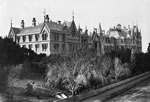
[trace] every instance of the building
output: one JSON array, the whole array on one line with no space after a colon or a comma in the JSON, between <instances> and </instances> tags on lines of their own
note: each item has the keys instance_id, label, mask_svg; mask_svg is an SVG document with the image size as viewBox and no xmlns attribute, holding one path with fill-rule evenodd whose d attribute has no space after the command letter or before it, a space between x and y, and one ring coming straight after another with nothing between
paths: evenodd
<instances>
[{"instance_id":1,"label":"building","mask_svg":"<svg viewBox=\"0 0 150 102\"><path fill-rule=\"evenodd\" d=\"M22 47L27 48L32 50L39 54L41 53L45 53L46 55L55 54L61 54L65 55L71 53L75 51L79 48L80 44L80 40L74 20L74 16L73 19L71 22L65 22L61 23L61 21L55 22L54 22L51 20L50 20L48 15L47 14L44 18L44 22L40 24L37 25L36 23L36 19L34 17L32 21L32 26L26 27L25 28L25 23L23 19L21 22L21 28L11 27L13 26L11 26L8 37L14 39L12 40L16 42Z\"/></svg>"},{"instance_id":2,"label":"building","mask_svg":"<svg viewBox=\"0 0 150 102\"><path fill-rule=\"evenodd\" d=\"M128 48L132 50L132 52L141 52L142 50L142 43L141 30L140 32L138 26L133 26L132 28L128 27L129 28L123 27L123 29L119 23L116 27L111 28L105 33L100 24L99 25L98 29L94 27L93 33L89 34L87 29L86 28L83 32L79 25L78 30L77 28L74 19L74 15L71 22L66 21L62 23L61 21L55 22L51 20L50 20L48 15L44 16L44 22L40 24L36 25L36 20L34 17L32 21L32 26L25 27L25 23L23 19L21 22L21 26L20 28L12 27L12 23L8 36L10 38L11 38L22 47L30 49L34 51L38 54L43 53L47 54L45 55L56 54L67 55L77 51L79 49L83 47L83 46L87 46L96 50L98 55L103 54L107 52L109 52L114 49L122 48Z\"/></svg>"},{"instance_id":3,"label":"building","mask_svg":"<svg viewBox=\"0 0 150 102\"><path fill-rule=\"evenodd\" d=\"M85 41L84 43L87 43L90 45L92 45L93 48L97 49L99 55L100 54L104 54L108 52L111 52L112 50L116 50L120 48L127 48L131 49L132 53L137 53L142 52L142 41L141 30L140 32L138 26L133 26L131 29L129 25L128 28L124 27L122 29L121 24L118 24L116 27L110 28L107 32L106 34L104 30L103 31L100 23L98 29L96 28L94 28L92 35L93 36L88 36L88 33L86 38L89 40L83 40ZM80 36L84 36L83 35L85 36L86 35L84 34ZM80 43L83 44L83 43L83 42Z\"/></svg>"},{"instance_id":4,"label":"building","mask_svg":"<svg viewBox=\"0 0 150 102\"><path fill-rule=\"evenodd\" d=\"M147 52L150 53L150 42L147 49Z\"/></svg>"}]
</instances>

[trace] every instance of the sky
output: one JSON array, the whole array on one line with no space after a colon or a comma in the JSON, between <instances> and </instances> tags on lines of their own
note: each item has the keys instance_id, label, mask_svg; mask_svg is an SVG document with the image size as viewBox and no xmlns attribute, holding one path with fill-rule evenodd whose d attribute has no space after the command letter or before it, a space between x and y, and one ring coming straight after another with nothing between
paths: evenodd
<instances>
[{"instance_id":1,"label":"sky","mask_svg":"<svg viewBox=\"0 0 150 102\"><path fill-rule=\"evenodd\" d=\"M11 17L12 19L12 23L14 27L20 27L20 23L22 19L25 21L25 26L31 26L33 17L35 17L37 21L37 23L42 23L44 20L44 16L43 12L45 8L46 10L46 15L47 13L52 21L56 21L61 20L62 22L66 20L67 21L71 21L73 12L74 11L75 22L78 28L79 24L84 31L86 25L90 33L91 32L92 32L94 27L98 27L99 23L101 23L102 27L103 30L108 31L109 28L118 25L116 24L120 24L127 27L128 25L132 26L134 25L138 25L141 30L142 36L142 51L145 52L147 51L148 43L150 43L150 28L149 30L150 24L150 0L0 0L0 36L4 37L4 36L8 35L9 29L10 31L10 27Z\"/></svg>"}]
</instances>

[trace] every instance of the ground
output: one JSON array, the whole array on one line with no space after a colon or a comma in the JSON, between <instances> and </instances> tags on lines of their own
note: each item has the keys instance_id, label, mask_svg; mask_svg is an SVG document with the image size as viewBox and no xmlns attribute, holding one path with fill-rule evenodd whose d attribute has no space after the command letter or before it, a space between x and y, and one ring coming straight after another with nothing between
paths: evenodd
<instances>
[{"instance_id":1,"label":"ground","mask_svg":"<svg viewBox=\"0 0 150 102\"><path fill-rule=\"evenodd\" d=\"M120 86L122 87L117 87L113 89L107 91L102 94L97 95L84 100L81 102L104 102L101 100L105 100L105 102L150 102L150 79L146 79L148 80L143 81L140 83L136 85L129 90L126 90L126 92L122 92L118 91L122 88L124 88L127 86L125 85ZM108 99L110 98L112 98L112 99ZM114 98L111 97L116 97Z\"/></svg>"},{"instance_id":2,"label":"ground","mask_svg":"<svg viewBox=\"0 0 150 102\"><path fill-rule=\"evenodd\" d=\"M25 91L26 85L28 83L32 83L34 80L34 82L36 85L37 86L42 88L46 88L44 86L44 81L40 79L36 80L38 79L21 79L21 80L16 78L12 78L14 79L9 80L7 91L8 93L9 91L11 95L12 92L13 96L13 101L11 102L21 102L19 101L24 102L50 102L48 101L52 102L50 101L55 100L57 99L53 97L45 97L39 98L35 96L25 96L21 94ZM8 99L8 97L10 98L11 96L6 93L7 94L1 93L0 94L0 102L5 102L4 100ZM51 90L54 94L57 90L51 89Z\"/></svg>"}]
</instances>

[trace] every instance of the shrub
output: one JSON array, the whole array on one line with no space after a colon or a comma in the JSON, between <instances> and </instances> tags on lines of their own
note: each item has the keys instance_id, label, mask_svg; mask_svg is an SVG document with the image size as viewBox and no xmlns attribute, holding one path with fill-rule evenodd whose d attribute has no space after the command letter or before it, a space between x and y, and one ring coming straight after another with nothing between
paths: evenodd
<instances>
[{"instance_id":1,"label":"shrub","mask_svg":"<svg viewBox=\"0 0 150 102\"><path fill-rule=\"evenodd\" d=\"M0 65L0 91L5 91L6 87L7 89L8 77L8 72L6 66L4 69L4 67Z\"/></svg>"},{"instance_id":2,"label":"shrub","mask_svg":"<svg viewBox=\"0 0 150 102\"><path fill-rule=\"evenodd\" d=\"M117 80L121 80L125 78L130 76L131 74L131 70L130 72L129 65L127 63L123 64L121 62L119 59L120 58L115 58L114 61L115 75L115 79Z\"/></svg>"},{"instance_id":3,"label":"shrub","mask_svg":"<svg viewBox=\"0 0 150 102\"><path fill-rule=\"evenodd\" d=\"M24 65L20 64L15 66L10 66L9 70L10 68L9 73L9 77L16 78L20 78L20 76L21 76L23 71L22 70L22 66Z\"/></svg>"}]
</instances>

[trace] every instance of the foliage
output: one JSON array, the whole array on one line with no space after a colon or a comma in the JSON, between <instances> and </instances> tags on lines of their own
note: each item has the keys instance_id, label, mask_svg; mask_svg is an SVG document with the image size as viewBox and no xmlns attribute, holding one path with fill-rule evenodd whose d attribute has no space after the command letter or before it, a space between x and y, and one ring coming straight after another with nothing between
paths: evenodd
<instances>
[{"instance_id":1,"label":"foliage","mask_svg":"<svg viewBox=\"0 0 150 102\"><path fill-rule=\"evenodd\" d=\"M85 47L86 48L79 49L76 53L70 54L72 55L65 57L67 56L54 55L47 58L44 63L47 65L47 73L46 78L47 86L61 89L69 91L72 95L83 92L88 89L91 89L101 87L110 84L110 82L118 81L130 76L131 75L130 66L127 62L131 61L127 58L120 52L120 54L117 54L117 52L113 52L117 55L113 56L110 54L99 56L98 57L94 49L89 49ZM126 53L129 53L130 55L130 51ZM125 52L126 51L122 52L125 53ZM123 64L122 62L123 60Z\"/></svg>"},{"instance_id":2,"label":"foliage","mask_svg":"<svg viewBox=\"0 0 150 102\"><path fill-rule=\"evenodd\" d=\"M135 75L148 71L150 71L150 62L149 64L150 58L150 54L148 53L138 53L134 55L135 59L134 57L134 65L132 69L132 73L134 73L131 75Z\"/></svg>"},{"instance_id":3,"label":"foliage","mask_svg":"<svg viewBox=\"0 0 150 102\"><path fill-rule=\"evenodd\" d=\"M2 67L2 65L0 65L0 91L5 91L6 87L7 89L8 77L8 72L6 68L7 67Z\"/></svg>"},{"instance_id":4,"label":"foliage","mask_svg":"<svg viewBox=\"0 0 150 102\"><path fill-rule=\"evenodd\" d=\"M13 65L9 67L9 76L13 78L21 78L19 79L26 78L31 78L31 79L36 76L38 76L38 78L41 77L43 77L45 73L45 69L43 68L37 63L26 61L22 64L14 65Z\"/></svg>"},{"instance_id":5,"label":"foliage","mask_svg":"<svg viewBox=\"0 0 150 102\"><path fill-rule=\"evenodd\" d=\"M21 64L22 63L26 60L35 61L40 61L43 56L44 55L38 55L31 50L24 48L22 48L17 44L10 39L6 37L7 38L2 39L1 37L0 42L0 48L1 46L0 51L0 62L2 66L13 65Z\"/></svg>"}]
</instances>

